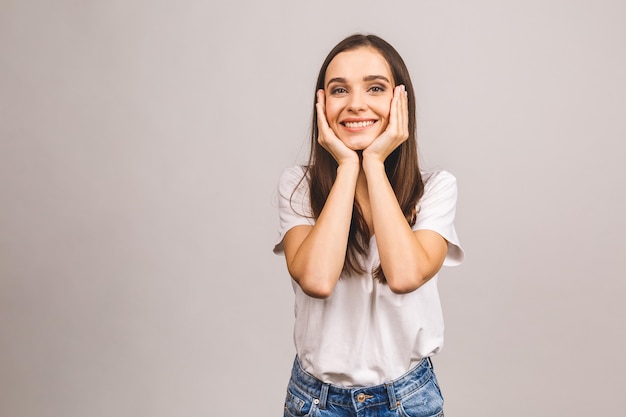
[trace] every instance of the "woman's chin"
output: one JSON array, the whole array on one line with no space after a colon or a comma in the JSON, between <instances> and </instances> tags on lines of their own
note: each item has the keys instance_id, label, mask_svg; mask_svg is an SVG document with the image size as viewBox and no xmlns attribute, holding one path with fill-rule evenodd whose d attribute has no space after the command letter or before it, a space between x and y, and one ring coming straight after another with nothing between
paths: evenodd
<instances>
[{"instance_id":1,"label":"woman's chin","mask_svg":"<svg viewBox=\"0 0 626 417\"><path fill-rule=\"evenodd\" d=\"M375 138L351 138L346 140L342 140L346 146L350 149L354 151L361 151L365 149L369 146L371 145Z\"/></svg>"}]
</instances>

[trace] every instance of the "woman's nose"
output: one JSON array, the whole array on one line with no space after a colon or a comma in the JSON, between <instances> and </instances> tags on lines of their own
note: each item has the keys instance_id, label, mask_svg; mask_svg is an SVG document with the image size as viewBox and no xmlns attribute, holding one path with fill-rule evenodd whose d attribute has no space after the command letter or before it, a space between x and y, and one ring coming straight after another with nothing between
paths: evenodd
<instances>
[{"instance_id":1,"label":"woman's nose","mask_svg":"<svg viewBox=\"0 0 626 417\"><path fill-rule=\"evenodd\" d=\"M356 112L364 110L368 107L367 106L366 100L362 93L355 93L351 94L348 109L350 111Z\"/></svg>"}]
</instances>

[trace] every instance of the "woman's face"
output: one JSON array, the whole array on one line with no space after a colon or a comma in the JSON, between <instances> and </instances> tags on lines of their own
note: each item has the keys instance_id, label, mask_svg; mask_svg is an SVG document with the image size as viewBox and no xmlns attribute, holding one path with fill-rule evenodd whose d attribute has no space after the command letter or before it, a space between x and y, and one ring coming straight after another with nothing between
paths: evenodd
<instances>
[{"instance_id":1,"label":"woman's face","mask_svg":"<svg viewBox=\"0 0 626 417\"><path fill-rule=\"evenodd\" d=\"M393 96L394 82L389 65L382 55L373 48L365 47L343 52L334 57L327 68L324 82L326 117L330 126L340 140L349 148L353 150L362 150L366 148L386 129L389 119L390 107Z\"/></svg>"}]
</instances>

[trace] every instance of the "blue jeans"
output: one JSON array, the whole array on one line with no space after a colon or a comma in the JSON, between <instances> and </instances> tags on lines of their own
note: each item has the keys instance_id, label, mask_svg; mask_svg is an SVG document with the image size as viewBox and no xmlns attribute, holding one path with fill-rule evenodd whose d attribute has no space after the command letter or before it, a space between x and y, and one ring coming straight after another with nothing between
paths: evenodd
<instances>
[{"instance_id":1,"label":"blue jeans","mask_svg":"<svg viewBox=\"0 0 626 417\"><path fill-rule=\"evenodd\" d=\"M404 375L393 381L372 387L364 387L350 388L324 383L302 369L297 356L292 369L292 374L288 386L284 410L284 417L434 417L443 416L443 398L435 376L430 358L426 358Z\"/></svg>"}]
</instances>

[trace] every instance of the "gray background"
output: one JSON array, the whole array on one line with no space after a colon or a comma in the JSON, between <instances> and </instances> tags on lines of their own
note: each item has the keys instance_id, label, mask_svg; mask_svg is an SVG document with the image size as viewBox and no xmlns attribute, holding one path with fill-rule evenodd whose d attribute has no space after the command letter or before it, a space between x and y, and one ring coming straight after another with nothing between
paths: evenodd
<instances>
[{"instance_id":1,"label":"gray background","mask_svg":"<svg viewBox=\"0 0 626 417\"><path fill-rule=\"evenodd\" d=\"M279 416L292 358L293 296L283 259L271 253L278 225L273 193L281 170L306 158L315 76L327 52L340 39L356 31L374 32L391 42L405 58L417 89L420 150L424 168L444 168L457 175L460 191L457 228L468 256L463 266L441 270L440 286L446 321L446 347L436 361L450 416L558 416L619 415L625 407L626 365L624 358L625 277L624 250L626 103L626 4L622 1L284 1L70 1L0 0L0 415L10 417L51 416Z\"/></svg>"}]
</instances>

